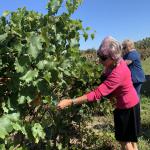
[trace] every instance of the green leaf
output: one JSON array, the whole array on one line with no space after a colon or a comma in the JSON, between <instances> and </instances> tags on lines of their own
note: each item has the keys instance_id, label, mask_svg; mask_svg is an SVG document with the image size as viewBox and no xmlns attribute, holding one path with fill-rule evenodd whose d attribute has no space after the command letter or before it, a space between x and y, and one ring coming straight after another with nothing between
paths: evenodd
<instances>
[{"instance_id":1,"label":"green leaf","mask_svg":"<svg viewBox=\"0 0 150 150\"><path fill-rule=\"evenodd\" d=\"M45 41L45 42L48 47L49 43L48 32L48 28L46 27L42 27L41 32L41 34L43 38L42 40Z\"/></svg>"},{"instance_id":2,"label":"green leaf","mask_svg":"<svg viewBox=\"0 0 150 150\"><path fill-rule=\"evenodd\" d=\"M0 134L0 138L4 139L6 135L8 135L13 129L12 124L11 126L11 122L15 122L18 121L19 117L19 114L17 113L13 113L11 114L3 115L0 119L0 132L1 130Z\"/></svg>"},{"instance_id":3,"label":"green leaf","mask_svg":"<svg viewBox=\"0 0 150 150\"><path fill-rule=\"evenodd\" d=\"M5 145L6 144L0 144L0 150L6 150Z\"/></svg>"},{"instance_id":4,"label":"green leaf","mask_svg":"<svg viewBox=\"0 0 150 150\"><path fill-rule=\"evenodd\" d=\"M72 39L71 38L70 46L73 47L78 45L79 44L76 38Z\"/></svg>"},{"instance_id":5,"label":"green leaf","mask_svg":"<svg viewBox=\"0 0 150 150\"><path fill-rule=\"evenodd\" d=\"M8 11L4 11L2 15L5 17L9 15L10 13L10 11L6 10Z\"/></svg>"},{"instance_id":6,"label":"green leaf","mask_svg":"<svg viewBox=\"0 0 150 150\"><path fill-rule=\"evenodd\" d=\"M8 34L6 33L2 34L0 36L0 42L3 42L5 39L6 41L6 39L8 36Z\"/></svg>"},{"instance_id":7,"label":"green leaf","mask_svg":"<svg viewBox=\"0 0 150 150\"><path fill-rule=\"evenodd\" d=\"M85 31L83 35L83 36L86 42L87 38L88 40L88 35Z\"/></svg>"},{"instance_id":8,"label":"green leaf","mask_svg":"<svg viewBox=\"0 0 150 150\"><path fill-rule=\"evenodd\" d=\"M62 150L63 148L62 143L59 144L58 142L56 145L58 149L58 150Z\"/></svg>"},{"instance_id":9,"label":"green leaf","mask_svg":"<svg viewBox=\"0 0 150 150\"><path fill-rule=\"evenodd\" d=\"M22 126L17 122L13 123L12 124L13 129L17 131L21 131L23 134L27 136L27 133L24 126Z\"/></svg>"},{"instance_id":10,"label":"green leaf","mask_svg":"<svg viewBox=\"0 0 150 150\"><path fill-rule=\"evenodd\" d=\"M21 130L23 128L19 125L21 124L16 123L12 123L12 127L17 131Z\"/></svg>"},{"instance_id":11,"label":"green leaf","mask_svg":"<svg viewBox=\"0 0 150 150\"><path fill-rule=\"evenodd\" d=\"M76 9L77 9L82 2L82 0L67 0L66 3L66 7L70 15L74 13Z\"/></svg>"},{"instance_id":12,"label":"green leaf","mask_svg":"<svg viewBox=\"0 0 150 150\"><path fill-rule=\"evenodd\" d=\"M10 121L14 122L18 121L18 120L20 116L20 114L18 113L14 113L5 115Z\"/></svg>"},{"instance_id":13,"label":"green leaf","mask_svg":"<svg viewBox=\"0 0 150 150\"><path fill-rule=\"evenodd\" d=\"M59 9L60 8L63 1L64 0L50 0L50 2L49 2L47 7L49 11L48 12L49 15L53 15L57 13Z\"/></svg>"},{"instance_id":14,"label":"green leaf","mask_svg":"<svg viewBox=\"0 0 150 150\"><path fill-rule=\"evenodd\" d=\"M18 55L19 57L22 52L23 44L21 44L21 41L18 41L18 43L15 43L13 49L17 51L18 53Z\"/></svg>"},{"instance_id":15,"label":"green leaf","mask_svg":"<svg viewBox=\"0 0 150 150\"><path fill-rule=\"evenodd\" d=\"M92 41L95 37L95 34L93 32L91 35L91 36Z\"/></svg>"},{"instance_id":16,"label":"green leaf","mask_svg":"<svg viewBox=\"0 0 150 150\"><path fill-rule=\"evenodd\" d=\"M10 98L8 98L7 102L7 106L9 110L14 111L14 109L11 104L13 103L10 102Z\"/></svg>"},{"instance_id":17,"label":"green leaf","mask_svg":"<svg viewBox=\"0 0 150 150\"><path fill-rule=\"evenodd\" d=\"M7 107L6 106L5 102L2 103L2 108L5 113L8 113L9 111Z\"/></svg>"},{"instance_id":18,"label":"green leaf","mask_svg":"<svg viewBox=\"0 0 150 150\"><path fill-rule=\"evenodd\" d=\"M38 76L38 70L36 69L32 70L29 70L25 75L20 78L22 80L26 81L28 83L34 79Z\"/></svg>"},{"instance_id":19,"label":"green leaf","mask_svg":"<svg viewBox=\"0 0 150 150\"><path fill-rule=\"evenodd\" d=\"M9 134L8 133L5 128L0 127L0 132L1 130L0 134L0 138L5 139L5 136ZM0 121L1 121L1 120L0 119ZM1 125L1 124L0 123L0 125Z\"/></svg>"},{"instance_id":20,"label":"green leaf","mask_svg":"<svg viewBox=\"0 0 150 150\"><path fill-rule=\"evenodd\" d=\"M34 33L31 33L31 34L28 40L29 44L29 46L28 51L30 55L34 58L36 58L42 49L42 45L40 36L38 36Z\"/></svg>"},{"instance_id":21,"label":"green leaf","mask_svg":"<svg viewBox=\"0 0 150 150\"><path fill-rule=\"evenodd\" d=\"M12 130L11 122L9 118L8 119L6 115L4 115L4 116L0 118L0 130L4 129L3 130L5 129L8 133L9 132Z\"/></svg>"},{"instance_id":22,"label":"green leaf","mask_svg":"<svg viewBox=\"0 0 150 150\"><path fill-rule=\"evenodd\" d=\"M37 83L37 87L38 91L39 91L43 94L41 95L49 95L50 93L49 88L51 85L50 81L46 80L42 80ZM45 79L45 76L44 77Z\"/></svg>"},{"instance_id":23,"label":"green leaf","mask_svg":"<svg viewBox=\"0 0 150 150\"><path fill-rule=\"evenodd\" d=\"M92 29L90 27L86 27L86 31L87 31Z\"/></svg>"},{"instance_id":24,"label":"green leaf","mask_svg":"<svg viewBox=\"0 0 150 150\"><path fill-rule=\"evenodd\" d=\"M41 60L43 61L39 61L39 63L37 65L38 69L41 69L39 70L44 69L45 66L49 65L49 62L46 60Z\"/></svg>"},{"instance_id":25,"label":"green leaf","mask_svg":"<svg viewBox=\"0 0 150 150\"><path fill-rule=\"evenodd\" d=\"M24 104L26 101L26 97L24 96L20 96L17 101L18 101L18 104Z\"/></svg>"},{"instance_id":26,"label":"green leaf","mask_svg":"<svg viewBox=\"0 0 150 150\"><path fill-rule=\"evenodd\" d=\"M44 79L49 83L51 78L51 72L47 72L45 71L44 75Z\"/></svg>"},{"instance_id":27,"label":"green leaf","mask_svg":"<svg viewBox=\"0 0 150 150\"><path fill-rule=\"evenodd\" d=\"M68 70L64 70L64 74L68 76L71 76L71 74Z\"/></svg>"},{"instance_id":28,"label":"green leaf","mask_svg":"<svg viewBox=\"0 0 150 150\"><path fill-rule=\"evenodd\" d=\"M21 66L19 63L17 57L15 62L15 64L14 62L15 68L17 73L23 73L25 70L24 66Z\"/></svg>"},{"instance_id":29,"label":"green leaf","mask_svg":"<svg viewBox=\"0 0 150 150\"><path fill-rule=\"evenodd\" d=\"M41 137L42 140L43 139L44 139L46 134L45 133L42 126L40 125L42 124L37 123L36 122L32 128L32 133L35 139L35 143L38 143Z\"/></svg>"}]
</instances>

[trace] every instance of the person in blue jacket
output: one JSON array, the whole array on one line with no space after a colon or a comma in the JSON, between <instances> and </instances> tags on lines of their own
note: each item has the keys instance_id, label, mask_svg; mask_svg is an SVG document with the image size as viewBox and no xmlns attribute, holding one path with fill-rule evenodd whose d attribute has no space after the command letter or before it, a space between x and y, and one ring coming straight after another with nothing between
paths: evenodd
<instances>
[{"instance_id":1,"label":"person in blue jacket","mask_svg":"<svg viewBox=\"0 0 150 150\"><path fill-rule=\"evenodd\" d=\"M122 43L123 55L124 55L123 57L127 64L131 72L132 81L135 88L139 97L140 97L140 95L141 87L144 81L145 81L145 77L144 72L142 68L141 62L141 58L139 53L135 48L134 42L132 40L126 39L128 40L124 40Z\"/></svg>"}]
</instances>

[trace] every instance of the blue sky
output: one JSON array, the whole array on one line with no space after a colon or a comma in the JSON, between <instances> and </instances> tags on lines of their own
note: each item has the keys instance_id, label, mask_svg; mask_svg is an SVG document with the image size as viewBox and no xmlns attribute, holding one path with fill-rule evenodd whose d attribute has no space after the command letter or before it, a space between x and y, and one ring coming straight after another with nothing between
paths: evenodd
<instances>
[{"instance_id":1,"label":"blue sky","mask_svg":"<svg viewBox=\"0 0 150 150\"><path fill-rule=\"evenodd\" d=\"M90 26L94 32L94 30L96 30L95 39L93 40L89 39L86 43L83 39L81 39L80 44L80 49L94 48L98 48L101 41L105 36L111 35L121 42L123 40L127 38L129 38L135 41L137 41L150 36L150 0L96 0L84 0L82 4L72 17L73 18L77 19L81 19L83 22L83 26L85 27ZM30 10L34 10L45 14L46 12L46 5L48 0L0 0L0 15L1 17L3 11L8 10L13 11L20 7L24 7L25 6Z\"/></svg>"}]
</instances>

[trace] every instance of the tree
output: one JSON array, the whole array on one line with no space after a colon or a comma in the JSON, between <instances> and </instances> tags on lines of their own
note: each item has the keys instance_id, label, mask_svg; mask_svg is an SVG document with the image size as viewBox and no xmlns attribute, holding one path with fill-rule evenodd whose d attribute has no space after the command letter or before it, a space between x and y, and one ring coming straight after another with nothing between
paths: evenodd
<instances>
[{"instance_id":1,"label":"tree","mask_svg":"<svg viewBox=\"0 0 150 150\"><path fill-rule=\"evenodd\" d=\"M20 8L15 12L4 12L3 16L0 19L0 101L0 139L1 142L0 149L14 149L18 148L23 149L60 149L60 147L66 147L69 145L71 136L69 129L73 128L73 120L78 126L85 116L78 108L74 108L67 109L61 112L58 112L55 107L57 102L64 97L71 97L81 95L93 87L93 83L100 82L99 77L101 73L101 66L98 70L94 64L85 61L85 59L80 57L79 44L80 35L83 35L86 41L88 35L87 30L83 28L80 20L75 20L71 19L71 15L78 7L81 3L81 0L67 0L66 3L67 12L57 15L57 13L63 2L62 0L51 0L48 4L48 13L44 15L33 11L29 11L24 8Z\"/></svg>"}]
</instances>

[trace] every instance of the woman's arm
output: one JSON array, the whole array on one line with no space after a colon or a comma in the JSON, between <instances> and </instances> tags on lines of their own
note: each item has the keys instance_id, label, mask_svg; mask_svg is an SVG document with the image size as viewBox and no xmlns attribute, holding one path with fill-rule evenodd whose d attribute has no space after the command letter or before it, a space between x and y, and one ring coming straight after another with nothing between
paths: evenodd
<instances>
[{"instance_id":1,"label":"woman's arm","mask_svg":"<svg viewBox=\"0 0 150 150\"><path fill-rule=\"evenodd\" d=\"M87 102L92 102L98 100L99 100L104 96L106 96L112 93L120 84L123 77L119 75L119 72L112 72L114 73L110 73L112 74L108 76L106 80L95 89L92 91L80 97L78 97L74 99L65 99L59 102L59 104L57 106L58 109L64 109L64 108L72 105L73 104L81 104Z\"/></svg>"},{"instance_id":2,"label":"woman's arm","mask_svg":"<svg viewBox=\"0 0 150 150\"><path fill-rule=\"evenodd\" d=\"M126 64L129 65L132 63L132 60L125 60Z\"/></svg>"},{"instance_id":3,"label":"woman's arm","mask_svg":"<svg viewBox=\"0 0 150 150\"><path fill-rule=\"evenodd\" d=\"M85 95L78 97L74 99L65 99L60 101L57 106L57 109L64 109L64 108L69 106L74 105L82 104L87 102L87 96Z\"/></svg>"}]
</instances>

